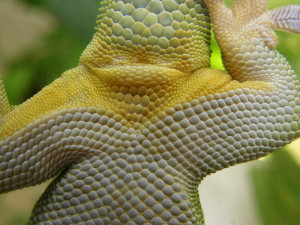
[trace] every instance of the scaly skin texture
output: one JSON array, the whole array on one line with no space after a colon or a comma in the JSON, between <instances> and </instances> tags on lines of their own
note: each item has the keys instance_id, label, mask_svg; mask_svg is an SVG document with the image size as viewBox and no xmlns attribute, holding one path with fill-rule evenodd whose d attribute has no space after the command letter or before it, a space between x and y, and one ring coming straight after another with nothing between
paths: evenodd
<instances>
[{"instance_id":1,"label":"scaly skin texture","mask_svg":"<svg viewBox=\"0 0 300 225\"><path fill-rule=\"evenodd\" d=\"M131 0L125 1L103 0L101 4L96 33L80 59L79 66L66 72L62 76L26 102L13 109L9 105L1 82L0 89L0 193L40 183L59 174L42 196L34 208L29 224L204 224L197 188L202 179L209 174L233 165L262 157L300 136L299 125L299 84L287 61L275 50L276 38L273 29L300 32L300 6L288 6L270 11L266 10L267 0L238 0L228 9L221 0L187 0L183 1L159 0ZM209 57L210 19L208 10L211 16L215 34L221 48L227 72L209 69Z\"/></svg>"}]
</instances>

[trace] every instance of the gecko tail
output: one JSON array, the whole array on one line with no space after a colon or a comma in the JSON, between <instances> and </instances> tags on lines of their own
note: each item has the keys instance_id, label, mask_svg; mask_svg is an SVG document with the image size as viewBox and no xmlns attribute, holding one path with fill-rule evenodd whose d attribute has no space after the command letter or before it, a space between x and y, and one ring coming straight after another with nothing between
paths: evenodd
<instances>
[{"instance_id":1,"label":"gecko tail","mask_svg":"<svg viewBox=\"0 0 300 225\"><path fill-rule=\"evenodd\" d=\"M10 109L11 109L10 105L8 101L7 95L5 90L3 82L1 78L1 75L0 77L0 119L4 117L8 112L9 114Z\"/></svg>"},{"instance_id":2,"label":"gecko tail","mask_svg":"<svg viewBox=\"0 0 300 225\"><path fill-rule=\"evenodd\" d=\"M272 10L268 12L269 15L275 26L274 29L279 30L280 30L292 33L300 33L300 5L289 5L281 7Z\"/></svg>"}]
</instances>

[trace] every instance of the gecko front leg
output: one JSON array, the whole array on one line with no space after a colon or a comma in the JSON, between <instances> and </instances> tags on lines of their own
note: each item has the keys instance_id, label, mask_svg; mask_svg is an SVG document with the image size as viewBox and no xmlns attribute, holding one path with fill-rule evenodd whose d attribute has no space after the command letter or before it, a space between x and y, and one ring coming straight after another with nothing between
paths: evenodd
<instances>
[{"instance_id":1,"label":"gecko front leg","mask_svg":"<svg viewBox=\"0 0 300 225\"><path fill-rule=\"evenodd\" d=\"M222 0L215 1L213 0L206 0L212 20L214 33L222 51L223 61L226 69L234 79L243 82L251 80L254 81L264 81L269 82L275 85L277 89L290 90L294 89L298 82L294 73L289 64L286 60L275 48L278 42L277 37L273 30L281 30L296 33L300 33L300 6L296 5L290 5L267 11L267 0L252 0L254 1L244 0L234 1L230 8L227 8Z\"/></svg>"}]
</instances>

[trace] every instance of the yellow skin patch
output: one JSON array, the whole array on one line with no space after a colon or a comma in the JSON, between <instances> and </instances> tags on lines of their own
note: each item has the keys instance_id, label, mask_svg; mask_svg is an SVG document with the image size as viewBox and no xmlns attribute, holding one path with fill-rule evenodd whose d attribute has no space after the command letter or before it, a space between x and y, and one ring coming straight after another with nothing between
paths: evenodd
<instances>
[{"instance_id":1,"label":"yellow skin patch","mask_svg":"<svg viewBox=\"0 0 300 225\"><path fill-rule=\"evenodd\" d=\"M249 88L257 90L271 91L273 88L271 83L256 81L243 82L233 81L230 75L221 70L205 69L201 69L193 73L189 74L177 70L162 67L143 65L114 67L104 69L92 68L86 69L82 66L66 72L58 79L50 85L45 88L35 96L5 115L1 127L0 140L12 135L16 131L30 123L52 112L61 110L65 108L80 107L98 107L107 110L112 110L126 119L129 124L136 121L131 117L130 112L141 114L143 123L166 109L185 102L189 102L193 99L211 94L224 92L241 88ZM18 117L21 113L23 117ZM136 109L140 107L140 111Z\"/></svg>"},{"instance_id":2,"label":"yellow skin patch","mask_svg":"<svg viewBox=\"0 0 300 225\"><path fill-rule=\"evenodd\" d=\"M96 33L81 57L78 67L68 71L33 97L14 109L9 105L3 86L0 81L0 193L40 183L59 174L47 189L34 208L29 224L77 224L81 223L100 224L205 224L197 190L199 184L207 175L232 165L260 158L281 147L300 136L300 108L299 81L285 58L275 50L276 38L272 32L276 29L300 33L300 6L287 6L267 11L267 0L235 0L230 9L226 7L223 0L185 0L181 1L165 0L102 0L100 7ZM222 51L223 61L227 72L209 68L210 49L209 48L211 21L217 39Z\"/></svg>"}]
</instances>

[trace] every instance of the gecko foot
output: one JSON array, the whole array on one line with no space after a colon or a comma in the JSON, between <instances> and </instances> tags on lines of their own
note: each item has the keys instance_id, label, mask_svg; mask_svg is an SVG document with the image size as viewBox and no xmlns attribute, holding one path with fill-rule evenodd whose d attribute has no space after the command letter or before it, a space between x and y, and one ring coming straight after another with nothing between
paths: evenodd
<instances>
[{"instance_id":1,"label":"gecko foot","mask_svg":"<svg viewBox=\"0 0 300 225\"><path fill-rule=\"evenodd\" d=\"M274 49L278 43L276 34L272 30L281 30L294 33L300 33L300 5L289 5L281 7L268 11L267 6L268 0L235 0L230 8L226 7L223 0L216 1L214 0L205 0L211 14L215 32L220 45L225 42L231 41L236 42L240 40L244 41L254 37L262 39L268 48Z\"/></svg>"}]
</instances>

